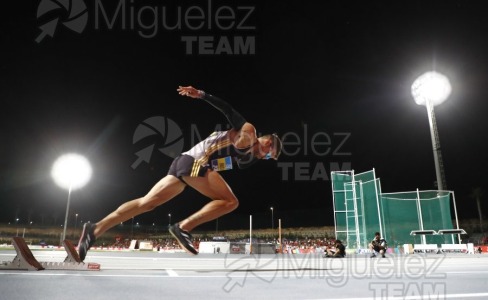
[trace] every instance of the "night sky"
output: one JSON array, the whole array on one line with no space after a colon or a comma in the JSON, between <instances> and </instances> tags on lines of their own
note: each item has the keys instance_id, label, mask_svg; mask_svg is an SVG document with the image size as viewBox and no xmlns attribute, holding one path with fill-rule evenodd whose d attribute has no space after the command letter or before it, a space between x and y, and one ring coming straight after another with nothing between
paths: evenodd
<instances>
[{"instance_id":1,"label":"night sky","mask_svg":"<svg viewBox=\"0 0 488 300\"><path fill-rule=\"evenodd\" d=\"M63 224L68 192L55 185L50 174L53 163L62 154L74 152L87 156L93 168L92 178L86 186L72 193L70 225L78 212L78 221L97 221L124 202L144 195L168 171L173 151L186 150L219 126L226 128L226 118L205 102L179 96L176 91L177 85L191 85L225 99L263 134L275 132L284 137L285 149L278 162L262 161L247 170L222 173L240 201L240 208L220 220L223 228L246 228L249 214L256 216L255 227L270 227L270 207L274 206L274 218L281 218L285 227L333 225L333 202L329 178L331 169L336 167L363 172L375 168L384 192L411 191L417 189L434 189L435 173L433 153L426 109L414 102L410 91L412 82L424 72L435 70L449 77L453 91L446 102L435 108L448 189L455 191L459 218L477 218L476 202L469 196L475 187L487 188L486 176L488 152L486 137L488 105L488 21L485 8L471 1L328 1L319 5L317 1L151 1L147 0L121 1L10 1L10 7L2 11L0 34L2 59L0 63L1 138L0 155L0 223L14 223ZM208 200L189 188L172 201L134 219L143 224L167 225L170 212L174 221L180 220L202 206ZM144 137L136 134L136 129L147 125L156 119L170 122L165 133ZM153 145L148 161L138 161L138 152ZM45 24L55 25L53 37L49 36ZM170 143L175 136L180 137L184 146Z\"/></svg>"}]
</instances>

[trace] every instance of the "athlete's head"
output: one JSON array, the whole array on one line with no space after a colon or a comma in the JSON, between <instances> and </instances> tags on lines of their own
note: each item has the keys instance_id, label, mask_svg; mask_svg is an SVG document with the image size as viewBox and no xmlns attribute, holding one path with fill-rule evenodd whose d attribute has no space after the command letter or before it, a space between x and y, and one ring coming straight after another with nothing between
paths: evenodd
<instances>
[{"instance_id":1,"label":"athlete's head","mask_svg":"<svg viewBox=\"0 0 488 300\"><path fill-rule=\"evenodd\" d=\"M277 160L280 154L281 154L282 146L282 142L276 133L272 133L274 134L268 134L263 136L259 138L261 147L260 148L260 152L264 155L261 159L273 159Z\"/></svg>"}]
</instances>

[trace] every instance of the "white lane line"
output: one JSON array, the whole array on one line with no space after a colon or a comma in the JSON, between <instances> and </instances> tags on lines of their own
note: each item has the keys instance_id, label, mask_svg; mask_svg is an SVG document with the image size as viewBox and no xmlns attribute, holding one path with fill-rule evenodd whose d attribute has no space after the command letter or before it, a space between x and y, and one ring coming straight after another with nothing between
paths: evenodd
<instances>
[{"instance_id":1,"label":"white lane line","mask_svg":"<svg viewBox=\"0 0 488 300\"><path fill-rule=\"evenodd\" d=\"M172 269L166 269L166 271L170 277L179 277L179 276L176 271L175 271Z\"/></svg>"},{"instance_id":2,"label":"white lane line","mask_svg":"<svg viewBox=\"0 0 488 300\"><path fill-rule=\"evenodd\" d=\"M156 269L133 269L130 271L145 271L149 270L154 271L165 271L167 275L133 274L115 274L85 273L50 273L46 271L40 272L21 272L13 270L11 272L5 271L0 271L0 275L23 276L62 276L85 277L97 277L142 278L161 278L165 277L198 278L250 278L254 277L259 278L304 278L321 279L339 276L339 274L323 274L311 273L303 270L301 273L293 272L292 273L274 270L260 272L257 276L254 272L234 272L231 270L211 270L212 273L216 273L215 275L209 274L204 275L186 274L180 275L173 269ZM466 275L488 274L488 270L486 271L478 271L460 272L456 271L439 273L439 275L447 274L468 274ZM205 271L205 269L183 269L179 268L178 271L189 272ZM372 273L367 273L357 277L357 279L360 279L376 275ZM340 276L346 277L355 277L355 274L340 274ZM115 270L128 270L124 268L119 269L113 268L108 269L104 269L104 271ZM353 299L364 299L362 298L350 298ZM363 298L366 299L374 299L372 298ZM407 276L410 274L402 274ZM414 274L417 276L420 274ZM487 293L482 295L488 295Z\"/></svg>"},{"instance_id":3,"label":"white lane line","mask_svg":"<svg viewBox=\"0 0 488 300\"><path fill-rule=\"evenodd\" d=\"M484 298L488 296L488 293L464 293L460 294L448 294L442 295L443 294L436 295L440 297L435 299L459 298L463 299L466 298ZM424 295L417 295L413 296L392 297L388 297L388 300L418 300L424 299L427 297ZM335 299L327 298L315 298L312 300L377 300L377 298L373 297L364 297L362 298L333 298Z\"/></svg>"},{"instance_id":4,"label":"white lane line","mask_svg":"<svg viewBox=\"0 0 488 300\"><path fill-rule=\"evenodd\" d=\"M135 278L166 278L169 276L165 275L139 275L135 274L131 275L127 274L82 274L62 273L0 273L0 275L27 276L38 276L42 277L43 276L61 276L66 277L64 276L81 277L114 277Z\"/></svg>"}]
</instances>

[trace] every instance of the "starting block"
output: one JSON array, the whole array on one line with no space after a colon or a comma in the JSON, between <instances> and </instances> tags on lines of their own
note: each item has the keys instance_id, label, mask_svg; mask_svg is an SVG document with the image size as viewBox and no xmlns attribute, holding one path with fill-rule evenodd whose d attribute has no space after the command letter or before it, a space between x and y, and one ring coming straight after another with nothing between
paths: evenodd
<instances>
[{"instance_id":1,"label":"starting block","mask_svg":"<svg viewBox=\"0 0 488 300\"><path fill-rule=\"evenodd\" d=\"M5 262L0 263L0 269L5 269L28 270L44 270L44 268L35 258L25 242L22 238L18 237L14 237L12 242L17 254L11 263Z\"/></svg>"},{"instance_id":2,"label":"starting block","mask_svg":"<svg viewBox=\"0 0 488 300\"><path fill-rule=\"evenodd\" d=\"M54 270L100 270L100 264L96 263L87 263L81 262L79 255L74 247L70 241L64 239L63 243L63 247L67 253L67 256L63 262L41 262L41 264L45 269Z\"/></svg>"},{"instance_id":3,"label":"starting block","mask_svg":"<svg viewBox=\"0 0 488 300\"><path fill-rule=\"evenodd\" d=\"M4 262L0 263L0 269L21 270L42 270L46 269L53 270L100 270L100 264L96 263L87 263L81 262L80 258L75 248L68 240L64 240L63 243L64 248L67 253L67 256L63 262L38 262L25 242L23 238L17 237L13 237L13 244L17 254L12 262Z\"/></svg>"}]
</instances>

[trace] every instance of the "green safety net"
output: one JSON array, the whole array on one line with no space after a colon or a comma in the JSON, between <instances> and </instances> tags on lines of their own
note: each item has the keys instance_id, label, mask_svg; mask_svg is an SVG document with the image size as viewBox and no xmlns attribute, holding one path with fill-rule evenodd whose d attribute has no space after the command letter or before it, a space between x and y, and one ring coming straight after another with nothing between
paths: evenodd
<instances>
[{"instance_id":1,"label":"green safety net","mask_svg":"<svg viewBox=\"0 0 488 300\"><path fill-rule=\"evenodd\" d=\"M445 244L457 242L456 236L452 235L425 235L425 242L420 235L414 236L411 235L412 230L433 230L437 232L443 229L453 229L450 205L451 192L441 191L416 191L414 192L393 193L383 194L380 196L383 215L383 220L385 231L385 236L389 238L389 243L395 245L428 243L429 244Z\"/></svg>"},{"instance_id":2,"label":"green safety net","mask_svg":"<svg viewBox=\"0 0 488 300\"><path fill-rule=\"evenodd\" d=\"M409 234L414 230L433 230L437 232L442 229L453 229L450 204L452 191L421 191L393 193L381 193L380 179L376 178L374 169L367 172L356 174L352 171L345 171L331 172L331 179L334 203L334 210L336 233L336 237L345 241L348 249L367 248L369 243L373 238L375 232L379 231L391 247L406 244L427 243L440 244L457 242L457 235L431 235L425 236L425 242L421 236L413 236Z\"/></svg>"}]
</instances>

